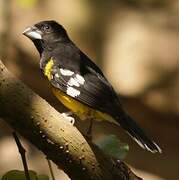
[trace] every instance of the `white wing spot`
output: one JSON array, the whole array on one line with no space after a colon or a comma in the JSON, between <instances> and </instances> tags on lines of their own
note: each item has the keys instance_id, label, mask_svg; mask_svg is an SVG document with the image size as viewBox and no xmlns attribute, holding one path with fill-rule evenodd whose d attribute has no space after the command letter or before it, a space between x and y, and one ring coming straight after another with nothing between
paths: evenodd
<instances>
[{"instance_id":1,"label":"white wing spot","mask_svg":"<svg viewBox=\"0 0 179 180\"><path fill-rule=\"evenodd\" d=\"M70 86L74 86L79 87L81 85L76 81L75 77L74 79L72 76L68 82L69 87Z\"/></svg>"},{"instance_id":2,"label":"white wing spot","mask_svg":"<svg viewBox=\"0 0 179 180\"><path fill-rule=\"evenodd\" d=\"M76 77L77 82L83 85L85 81L85 80L81 75L77 74Z\"/></svg>"},{"instance_id":3,"label":"white wing spot","mask_svg":"<svg viewBox=\"0 0 179 180\"><path fill-rule=\"evenodd\" d=\"M57 78L59 78L60 77L58 73L56 73L55 76Z\"/></svg>"},{"instance_id":4,"label":"white wing spot","mask_svg":"<svg viewBox=\"0 0 179 180\"><path fill-rule=\"evenodd\" d=\"M74 72L70 70L66 69L64 69L60 68L60 73L65 76L70 76L74 74Z\"/></svg>"},{"instance_id":5,"label":"white wing spot","mask_svg":"<svg viewBox=\"0 0 179 180\"><path fill-rule=\"evenodd\" d=\"M75 97L80 95L80 91L72 87L67 87L67 94L73 97Z\"/></svg>"},{"instance_id":6,"label":"white wing spot","mask_svg":"<svg viewBox=\"0 0 179 180\"><path fill-rule=\"evenodd\" d=\"M83 85L85 81L83 77L81 75L77 74L76 73L75 77L71 77L68 82L69 87L70 86L74 86L79 87L81 83L81 85Z\"/></svg>"}]
</instances>

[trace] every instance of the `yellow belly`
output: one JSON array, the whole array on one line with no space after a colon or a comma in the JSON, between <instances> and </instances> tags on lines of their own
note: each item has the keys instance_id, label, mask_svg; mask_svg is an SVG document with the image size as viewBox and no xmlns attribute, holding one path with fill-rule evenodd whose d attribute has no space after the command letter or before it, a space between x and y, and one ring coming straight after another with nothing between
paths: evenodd
<instances>
[{"instance_id":1,"label":"yellow belly","mask_svg":"<svg viewBox=\"0 0 179 180\"><path fill-rule=\"evenodd\" d=\"M60 102L73 112L82 120L83 120L87 119L92 118L99 121L103 120L110 121L110 122L117 123L111 116L105 113L103 113L97 110L91 108L86 105L83 104L71 97L67 95L58 89L53 87L52 90L54 94Z\"/></svg>"}]
</instances>

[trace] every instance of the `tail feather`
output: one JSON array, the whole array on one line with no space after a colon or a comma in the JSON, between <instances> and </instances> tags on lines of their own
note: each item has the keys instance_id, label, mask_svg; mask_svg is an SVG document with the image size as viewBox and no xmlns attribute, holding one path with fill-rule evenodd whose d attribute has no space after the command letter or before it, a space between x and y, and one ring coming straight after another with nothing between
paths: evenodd
<instances>
[{"instance_id":1,"label":"tail feather","mask_svg":"<svg viewBox=\"0 0 179 180\"><path fill-rule=\"evenodd\" d=\"M116 120L120 123L120 124L126 131L138 144L139 145L143 148L154 153L158 152L161 153L162 151L158 145L153 141L149 139L145 133L137 124L131 117L124 113L122 117L120 113L120 116L117 116Z\"/></svg>"}]
</instances>

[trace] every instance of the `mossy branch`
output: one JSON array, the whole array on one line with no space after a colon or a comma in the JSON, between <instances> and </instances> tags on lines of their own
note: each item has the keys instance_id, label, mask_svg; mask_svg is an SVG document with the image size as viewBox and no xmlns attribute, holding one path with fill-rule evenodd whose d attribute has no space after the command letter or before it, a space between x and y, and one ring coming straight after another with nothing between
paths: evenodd
<instances>
[{"instance_id":1,"label":"mossy branch","mask_svg":"<svg viewBox=\"0 0 179 180\"><path fill-rule=\"evenodd\" d=\"M83 179L88 180L118 180L139 179L123 161L115 161L105 155L93 144L85 139L75 126L73 126L58 112L45 101L20 81L13 76L5 67L0 60L0 115L12 128L23 136L40 150L69 176L72 180L79 180Z\"/></svg>"}]
</instances>

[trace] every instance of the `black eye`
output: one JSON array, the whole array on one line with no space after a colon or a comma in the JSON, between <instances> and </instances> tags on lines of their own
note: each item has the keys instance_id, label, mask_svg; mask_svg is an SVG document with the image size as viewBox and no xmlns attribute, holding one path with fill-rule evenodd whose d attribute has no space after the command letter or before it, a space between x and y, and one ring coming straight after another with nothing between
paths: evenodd
<instances>
[{"instance_id":1,"label":"black eye","mask_svg":"<svg viewBox=\"0 0 179 180\"><path fill-rule=\"evenodd\" d=\"M48 32L52 29L51 28L50 26L46 24L47 25L45 25L42 27L43 31Z\"/></svg>"}]
</instances>

